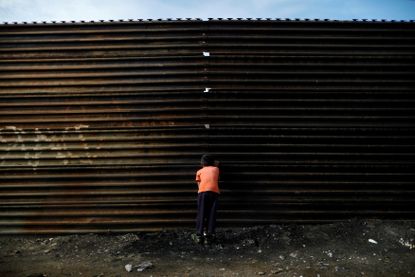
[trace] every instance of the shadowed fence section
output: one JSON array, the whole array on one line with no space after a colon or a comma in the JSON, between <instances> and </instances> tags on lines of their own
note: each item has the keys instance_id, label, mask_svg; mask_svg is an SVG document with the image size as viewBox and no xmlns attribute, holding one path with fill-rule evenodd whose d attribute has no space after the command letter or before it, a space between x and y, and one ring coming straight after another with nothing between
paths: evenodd
<instances>
[{"instance_id":1,"label":"shadowed fence section","mask_svg":"<svg viewBox=\"0 0 415 277\"><path fill-rule=\"evenodd\" d=\"M0 25L0 233L54 233L121 232L195 226L196 185L193 180L202 153L213 153L222 161L219 226L238 226L287 222L322 222L342 220L352 217L402 219L415 219L415 131L415 24L411 22L367 22L264 20L164 20L156 21Z\"/></svg>"}]
</instances>

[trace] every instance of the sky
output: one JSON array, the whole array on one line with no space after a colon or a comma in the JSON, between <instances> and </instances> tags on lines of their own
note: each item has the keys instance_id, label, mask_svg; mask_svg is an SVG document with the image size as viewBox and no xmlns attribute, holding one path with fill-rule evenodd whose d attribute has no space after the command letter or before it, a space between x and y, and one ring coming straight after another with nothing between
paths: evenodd
<instances>
[{"instance_id":1,"label":"sky","mask_svg":"<svg viewBox=\"0 0 415 277\"><path fill-rule=\"evenodd\" d=\"M137 19L196 18L206 19L210 17L215 18L219 17L264 18L336 19L340 20L363 19L410 20L415 20L415 0L276 0L205 0L201 1L179 0L0 0L0 23L4 22L61 21Z\"/></svg>"}]
</instances>

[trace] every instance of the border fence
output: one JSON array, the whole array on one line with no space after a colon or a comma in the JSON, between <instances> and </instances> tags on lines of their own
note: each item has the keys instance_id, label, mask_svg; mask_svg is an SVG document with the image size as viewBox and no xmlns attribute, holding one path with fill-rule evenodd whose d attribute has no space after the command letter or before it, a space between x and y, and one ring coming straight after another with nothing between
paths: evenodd
<instances>
[{"instance_id":1,"label":"border fence","mask_svg":"<svg viewBox=\"0 0 415 277\"><path fill-rule=\"evenodd\" d=\"M307 223L331 222L355 218L415 219L415 22L250 19L166 20L123 21L1 24L0 33L0 234L28 234L149 231L170 228L194 226L197 187L193 179L203 153L213 153L221 162L219 227L296 222Z\"/></svg>"}]
</instances>

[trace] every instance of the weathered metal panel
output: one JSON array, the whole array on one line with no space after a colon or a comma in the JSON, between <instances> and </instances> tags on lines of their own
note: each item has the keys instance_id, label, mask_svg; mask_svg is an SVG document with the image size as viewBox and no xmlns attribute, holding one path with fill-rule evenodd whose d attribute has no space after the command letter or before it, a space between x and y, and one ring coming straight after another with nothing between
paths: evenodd
<instances>
[{"instance_id":1,"label":"weathered metal panel","mask_svg":"<svg viewBox=\"0 0 415 277\"><path fill-rule=\"evenodd\" d=\"M250 20L166 21L0 25L0 233L53 233L118 232L192 226L195 216L195 186L193 179L201 155L207 152L215 154L222 161L220 226L287 222L324 222L356 217L383 217L395 219L414 219L415 105L415 24L411 22L365 22Z\"/></svg>"}]
</instances>

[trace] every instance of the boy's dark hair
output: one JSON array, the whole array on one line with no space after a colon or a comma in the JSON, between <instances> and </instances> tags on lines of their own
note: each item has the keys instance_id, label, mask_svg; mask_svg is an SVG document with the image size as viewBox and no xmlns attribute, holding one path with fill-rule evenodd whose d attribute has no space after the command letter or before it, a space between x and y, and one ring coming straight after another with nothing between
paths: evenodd
<instances>
[{"instance_id":1,"label":"boy's dark hair","mask_svg":"<svg viewBox=\"0 0 415 277\"><path fill-rule=\"evenodd\" d=\"M204 166L213 166L215 161L214 157L210 155L206 154L201 157L201 164Z\"/></svg>"}]
</instances>

